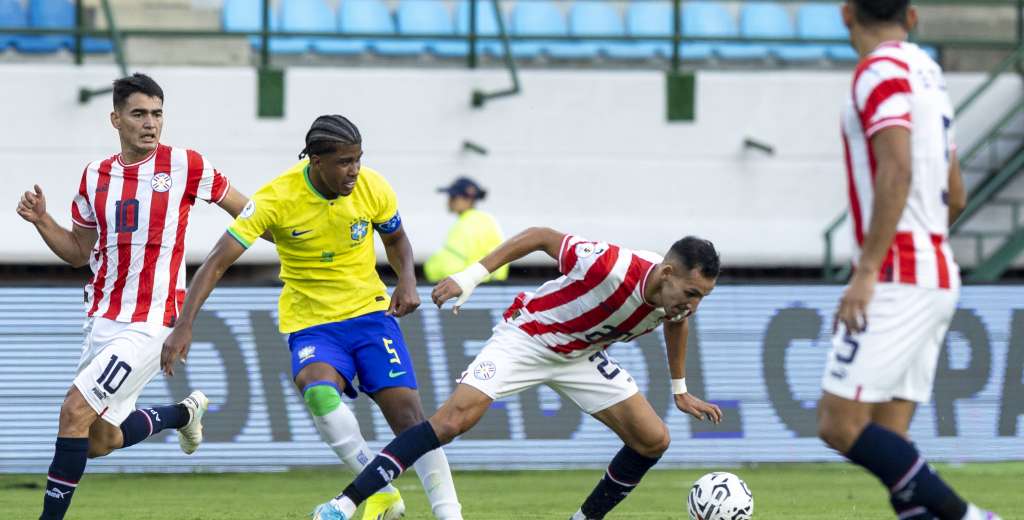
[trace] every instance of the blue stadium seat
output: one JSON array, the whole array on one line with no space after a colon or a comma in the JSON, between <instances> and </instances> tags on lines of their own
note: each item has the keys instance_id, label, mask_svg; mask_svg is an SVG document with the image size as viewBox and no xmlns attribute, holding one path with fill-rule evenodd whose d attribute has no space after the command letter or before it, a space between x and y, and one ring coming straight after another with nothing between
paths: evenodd
<instances>
[{"instance_id":1,"label":"blue stadium seat","mask_svg":"<svg viewBox=\"0 0 1024 520\"><path fill-rule=\"evenodd\" d=\"M338 14L338 26L340 31L344 33L364 33L395 34L394 20L386 5L380 0L345 0L341 2ZM338 54L357 54L369 50L377 50L376 44L383 40L346 39L322 43L331 49L323 51Z\"/></svg>"},{"instance_id":2,"label":"blue stadium seat","mask_svg":"<svg viewBox=\"0 0 1024 520\"><path fill-rule=\"evenodd\" d=\"M789 14L785 8L777 3L748 3L742 7L740 15L740 34L745 37L760 38L795 39L796 35L795 27ZM778 43L768 45L772 54L780 59L788 61L797 56L806 55L803 45Z\"/></svg>"},{"instance_id":3,"label":"blue stadium seat","mask_svg":"<svg viewBox=\"0 0 1024 520\"><path fill-rule=\"evenodd\" d=\"M492 0L476 0L476 29L478 36L499 36L499 31L497 19L497 15ZM456 9L456 33L460 35L469 35L469 25L470 9L469 0L459 0ZM477 49L479 53L496 57L504 56L504 52L502 44L498 39L491 40L478 40ZM505 19L506 31L510 30L507 19Z\"/></svg>"},{"instance_id":4,"label":"blue stadium seat","mask_svg":"<svg viewBox=\"0 0 1024 520\"><path fill-rule=\"evenodd\" d=\"M347 0L342 2L339 22L344 33L365 33L396 34L394 19L386 4L380 0ZM425 53L428 45L424 41L373 38L367 42L370 50L378 54L386 56L413 56ZM401 4L407 4L408 0Z\"/></svg>"},{"instance_id":5,"label":"blue stadium seat","mask_svg":"<svg viewBox=\"0 0 1024 520\"><path fill-rule=\"evenodd\" d=\"M569 31L571 35L585 37L620 36L626 36L625 26L623 20L618 11L613 5L601 0L577 0L572 6L569 15ZM602 42L587 41L576 44L586 47L588 52L601 53L609 57L624 59L633 59L650 57L643 47L634 47L633 43L619 40Z\"/></svg>"},{"instance_id":6,"label":"blue stadium seat","mask_svg":"<svg viewBox=\"0 0 1024 520\"><path fill-rule=\"evenodd\" d=\"M262 29L262 3L251 0L225 0L222 9L222 27L226 32L237 31L257 31ZM271 8L269 14L270 30L280 30L280 22L277 11ZM249 39L253 49L261 49L261 38L257 36L250 36Z\"/></svg>"},{"instance_id":7,"label":"blue stadium seat","mask_svg":"<svg viewBox=\"0 0 1024 520\"><path fill-rule=\"evenodd\" d=\"M408 36L449 34L454 35L455 29L452 17L447 7L439 0L402 0L397 11L397 29L400 34ZM450 40L424 39L422 40L407 40L398 43L405 44L406 52L413 54L419 54L429 49L433 53L441 55L458 55L460 51L465 52L465 42Z\"/></svg>"},{"instance_id":8,"label":"blue stadium seat","mask_svg":"<svg viewBox=\"0 0 1024 520\"><path fill-rule=\"evenodd\" d=\"M283 31L306 32L335 32L335 17L334 13L323 0L282 0L280 7L281 26ZM289 37L287 38L275 38L270 41L270 52L277 54L301 54L309 51L314 47L314 43L320 39L301 37Z\"/></svg>"},{"instance_id":9,"label":"blue stadium seat","mask_svg":"<svg viewBox=\"0 0 1024 520\"><path fill-rule=\"evenodd\" d=\"M688 2L683 6L682 19L682 34L689 37L734 37L739 35L738 27L731 13L720 4L707 1ZM768 46L753 44L684 42L681 48L681 53L684 59L703 60L715 55L727 60L754 60L768 58Z\"/></svg>"},{"instance_id":10,"label":"blue stadium seat","mask_svg":"<svg viewBox=\"0 0 1024 520\"><path fill-rule=\"evenodd\" d=\"M627 34L636 37L671 37L673 33L672 13L673 9L671 4L667 2L638 1L629 3L626 14L626 24ZM633 43L632 46L636 53L648 56L654 56L671 57L672 49L670 41L665 41L642 41Z\"/></svg>"},{"instance_id":11,"label":"blue stadium seat","mask_svg":"<svg viewBox=\"0 0 1024 520\"><path fill-rule=\"evenodd\" d=\"M568 35L568 28L564 17L557 5L549 0L527 0L521 2L517 2L512 12L512 34L519 36L561 36ZM553 57L563 58L582 57L575 50L573 44L565 41L552 41L535 40L531 41L515 41L512 46L513 56L521 58L533 58L545 53Z\"/></svg>"},{"instance_id":12,"label":"blue stadium seat","mask_svg":"<svg viewBox=\"0 0 1024 520\"><path fill-rule=\"evenodd\" d=\"M29 26L37 28L73 28L75 24L75 9L70 0L32 0L28 7L28 18ZM20 52L29 53L51 53L63 48L71 50L73 46L73 37L69 35L43 35L39 36L22 36L15 39L15 46ZM89 37L83 39L82 45L85 52L96 53L103 53L112 51L112 44L106 39Z\"/></svg>"},{"instance_id":13,"label":"blue stadium seat","mask_svg":"<svg viewBox=\"0 0 1024 520\"><path fill-rule=\"evenodd\" d=\"M797 33L800 38L809 39L845 39L849 38L849 33L843 22L839 6L835 4L805 4L800 6L797 15ZM829 59L837 61L857 61L859 57L850 45L818 45Z\"/></svg>"},{"instance_id":14,"label":"blue stadium seat","mask_svg":"<svg viewBox=\"0 0 1024 520\"><path fill-rule=\"evenodd\" d=\"M22 28L28 26L28 19L27 14L21 4L20 0L0 0L0 27ZM0 34L0 52L4 51L9 46L15 43L18 37L14 35L4 34Z\"/></svg>"}]
</instances>

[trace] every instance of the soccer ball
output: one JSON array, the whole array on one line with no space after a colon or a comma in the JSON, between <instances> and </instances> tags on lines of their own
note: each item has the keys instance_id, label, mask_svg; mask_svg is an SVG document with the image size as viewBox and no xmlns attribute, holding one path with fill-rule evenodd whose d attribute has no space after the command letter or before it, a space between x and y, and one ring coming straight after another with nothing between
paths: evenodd
<instances>
[{"instance_id":1,"label":"soccer ball","mask_svg":"<svg viewBox=\"0 0 1024 520\"><path fill-rule=\"evenodd\" d=\"M753 496L745 482L735 475L727 472L713 472L703 476L695 482L690 491L687 501L687 509L691 520L750 520L753 513Z\"/></svg>"}]
</instances>

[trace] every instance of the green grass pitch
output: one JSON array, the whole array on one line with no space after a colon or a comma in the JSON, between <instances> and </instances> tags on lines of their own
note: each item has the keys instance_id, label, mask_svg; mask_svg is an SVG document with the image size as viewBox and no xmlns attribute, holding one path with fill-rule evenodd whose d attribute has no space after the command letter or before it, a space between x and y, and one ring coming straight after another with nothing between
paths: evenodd
<instances>
[{"instance_id":1,"label":"green grass pitch","mask_svg":"<svg viewBox=\"0 0 1024 520\"><path fill-rule=\"evenodd\" d=\"M85 474L67 519L72 520L147 519L151 520L304 519L315 505L336 493L349 481L346 471L317 469L264 474ZM842 464L775 464L726 468L746 479L755 496L755 520L854 520L893 519L882 487L862 469ZM601 475L601 470L498 472L456 472L455 477L466 520L511 519L568 519ZM939 465L940 473L968 499L1001 513L1006 520L1024 518L1024 495L1020 491L1024 462L953 466ZM634 493L607 518L611 519L686 519L684 500L690 484L709 469L653 470ZM0 518L15 520L37 518L42 498L42 475L0 475ZM417 477L409 474L397 481L408 507L407 520L432 519Z\"/></svg>"}]
</instances>

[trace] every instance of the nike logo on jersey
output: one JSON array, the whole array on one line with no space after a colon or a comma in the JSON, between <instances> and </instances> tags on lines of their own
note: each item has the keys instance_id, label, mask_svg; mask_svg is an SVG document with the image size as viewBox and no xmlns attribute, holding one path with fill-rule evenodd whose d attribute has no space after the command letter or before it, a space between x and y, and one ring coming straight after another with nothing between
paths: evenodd
<instances>
[{"instance_id":1,"label":"nike logo on jersey","mask_svg":"<svg viewBox=\"0 0 1024 520\"><path fill-rule=\"evenodd\" d=\"M389 370L389 377L392 378L396 378L403 375L407 373L406 371L399 371L397 372L393 370Z\"/></svg>"},{"instance_id":2,"label":"nike logo on jersey","mask_svg":"<svg viewBox=\"0 0 1024 520\"><path fill-rule=\"evenodd\" d=\"M292 230L291 235L293 237L298 237L302 235L306 234L312 231L313 230L308 230L302 231Z\"/></svg>"}]
</instances>

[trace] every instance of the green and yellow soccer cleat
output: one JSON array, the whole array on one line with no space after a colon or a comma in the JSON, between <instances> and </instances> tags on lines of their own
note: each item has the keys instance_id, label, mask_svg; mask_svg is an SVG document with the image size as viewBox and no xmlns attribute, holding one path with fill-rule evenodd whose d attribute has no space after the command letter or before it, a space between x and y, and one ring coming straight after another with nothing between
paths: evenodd
<instances>
[{"instance_id":1,"label":"green and yellow soccer cleat","mask_svg":"<svg viewBox=\"0 0 1024 520\"><path fill-rule=\"evenodd\" d=\"M396 490L393 492L378 492L366 499L362 520L396 520L402 518L405 512L405 505L399 492Z\"/></svg>"}]
</instances>

